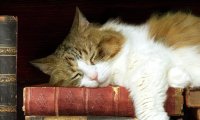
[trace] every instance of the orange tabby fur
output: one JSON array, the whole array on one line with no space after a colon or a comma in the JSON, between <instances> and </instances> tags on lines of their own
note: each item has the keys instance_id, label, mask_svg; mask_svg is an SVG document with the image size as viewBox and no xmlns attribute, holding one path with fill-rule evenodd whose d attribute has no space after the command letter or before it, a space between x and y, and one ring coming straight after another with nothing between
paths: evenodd
<instances>
[{"instance_id":1,"label":"orange tabby fur","mask_svg":"<svg viewBox=\"0 0 200 120\"><path fill-rule=\"evenodd\" d=\"M175 48L185 47L187 46L200 45L200 20L199 18L188 13L176 12L178 13L169 13L160 17L161 16L154 16L147 21L150 26L150 36L155 38L154 40L165 44L168 46Z\"/></svg>"}]
</instances>

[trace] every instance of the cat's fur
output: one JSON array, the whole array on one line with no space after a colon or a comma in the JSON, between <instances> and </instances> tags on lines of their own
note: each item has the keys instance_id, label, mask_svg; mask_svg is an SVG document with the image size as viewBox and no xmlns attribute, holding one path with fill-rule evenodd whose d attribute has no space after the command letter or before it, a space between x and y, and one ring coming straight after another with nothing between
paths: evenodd
<instances>
[{"instance_id":1,"label":"cat's fur","mask_svg":"<svg viewBox=\"0 0 200 120\"><path fill-rule=\"evenodd\" d=\"M50 83L57 86L74 86L97 87L102 87L110 84L124 86L130 91L130 95L134 101L136 110L136 115L139 120L169 120L169 118L163 107L166 97L166 91L169 86L183 88L188 86L193 87L200 86L200 19L190 14L180 12L174 13L169 13L162 16L153 16L145 23L141 25L132 25L123 23L113 20L109 21L103 25L98 25L88 22L78 9L77 9L74 21L70 33L54 53L49 56L33 61L33 64L45 73L51 75Z\"/></svg>"}]
</instances>

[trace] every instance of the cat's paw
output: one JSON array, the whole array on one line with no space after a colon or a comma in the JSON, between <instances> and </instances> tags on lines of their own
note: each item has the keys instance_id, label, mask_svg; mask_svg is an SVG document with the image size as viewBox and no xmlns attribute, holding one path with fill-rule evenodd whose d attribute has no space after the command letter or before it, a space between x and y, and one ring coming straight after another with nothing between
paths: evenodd
<instances>
[{"instance_id":1,"label":"cat's paw","mask_svg":"<svg viewBox=\"0 0 200 120\"><path fill-rule=\"evenodd\" d=\"M173 87L180 88L184 88L188 86L189 86L191 79L190 75L188 74L190 73L188 73L182 69L177 67L174 67L170 69L168 73L168 81L170 86Z\"/></svg>"},{"instance_id":2,"label":"cat's paw","mask_svg":"<svg viewBox=\"0 0 200 120\"><path fill-rule=\"evenodd\" d=\"M169 120L169 118L166 112L160 112L162 113L158 113L151 118L147 120Z\"/></svg>"},{"instance_id":3,"label":"cat's paw","mask_svg":"<svg viewBox=\"0 0 200 120\"><path fill-rule=\"evenodd\" d=\"M145 115L137 116L138 118L138 120L169 120L169 118L166 112L154 112L156 111L152 112L153 111L149 112L149 113Z\"/></svg>"}]
</instances>

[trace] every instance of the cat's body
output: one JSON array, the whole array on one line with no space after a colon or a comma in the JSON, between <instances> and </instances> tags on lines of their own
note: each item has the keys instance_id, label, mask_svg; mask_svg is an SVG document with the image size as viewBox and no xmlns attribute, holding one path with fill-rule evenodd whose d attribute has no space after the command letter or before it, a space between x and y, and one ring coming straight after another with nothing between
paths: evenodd
<instances>
[{"instance_id":1,"label":"cat's body","mask_svg":"<svg viewBox=\"0 0 200 120\"><path fill-rule=\"evenodd\" d=\"M117 56L112 62L112 70L113 77L115 81L115 84L124 85L124 81L135 73L140 69L145 69L149 68L140 68L143 66L147 66L147 63L153 64L154 62L161 67L164 63L165 74L168 80L169 86L183 88L188 86L193 87L200 86L200 82L199 78L200 76L199 72L200 68L200 50L198 44L194 45L187 45L183 47L179 47L177 48L173 46L169 46L154 40L154 38L149 37L149 25L145 24L138 26L134 26L123 24L110 22L104 25L102 29L109 29L111 28L121 32L126 37L126 41L123 47ZM151 72L155 72L158 76L160 71L154 71L154 69L151 69ZM182 76L184 78L178 78ZM121 74L116 74L119 72ZM200 42L200 37L199 40ZM145 71L140 71L143 72Z\"/></svg>"},{"instance_id":2,"label":"cat's body","mask_svg":"<svg viewBox=\"0 0 200 120\"><path fill-rule=\"evenodd\" d=\"M59 86L74 86L97 87L102 87L107 86L110 84L124 86L130 91L130 95L134 101L136 110L136 114L139 120L167 120L169 119L163 107L166 97L166 91L169 86L183 88L188 86L193 87L200 86L200 19L189 14L180 13L170 14L160 17L153 17L144 24L136 26L117 22L115 21L110 21L101 26L94 25L88 22L81 14L78 9L76 15L70 34L68 36L52 55L32 62L33 64L38 67L44 72L50 75L51 77L50 83Z\"/></svg>"}]
</instances>

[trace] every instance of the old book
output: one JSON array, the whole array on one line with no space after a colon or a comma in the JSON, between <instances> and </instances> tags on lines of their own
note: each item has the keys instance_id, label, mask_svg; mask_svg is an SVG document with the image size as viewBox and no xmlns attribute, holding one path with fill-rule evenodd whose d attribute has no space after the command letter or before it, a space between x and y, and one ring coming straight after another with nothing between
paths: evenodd
<instances>
[{"instance_id":1,"label":"old book","mask_svg":"<svg viewBox=\"0 0 200 120\"><path fill-rule=\"evenodd\" d=\"M138 120L135 118L127 117L123 117L107 116L25 116L25 120Z\"/></svg>"},{"instance_id":2,"label":"old book","mask_svg":"<svg viewBox=\"0 0 200 120\"><path fill-rule=\"evenodd\" d=\"M187 109L185 113L186 113L187 117L187 118L184 119L189 120L200 120L200 108L185 108Z\"/></svg>"},{"instance_id":3,"label":"old book","mask_svg":"<svg viewBox=\"0 0 200 120\"><path fill-rule=\"evenodd\" d=\"M189 88L191 89L187 89L186 91L185 100L186 98L186 103L187 107L200 108L200 88Z\"/></svg>"},{"instance_id":4,"label":"old book","mask_svg":"<svg viewBox=\"0 0 200 120\"><path fill-rule=\"evenodd\" d=\"M193 114L191 115L193 115L195 120L200 120L200 108L196 108L192 109Z\"/></svg>"},{"instance_id":5,"label":"old book","mask_svg":"<svg viewBox=\"0 0 200 120\"><path fill-rule=\"evenodd\" d=\"M197 110L197 120L200 120L200 108L198 109Z\"/></svg>"},{"instance_id":6,"label":"old book","mask_svg":"<svg viewBox=\"0 0 200 120\"><path fill-rule=\"evenodd\" d=\"M80 115L111 116L126 116L135 117L134 113L134 109L132 101L129 97L129 93L125 88L121 87L114 87L108 86L110 87L98 88L78 88L56 87L24 87L24 104L23 108L25 115L45 115L49 116L56 115ZM166 110L170 116L174 116L178 115L178 116L182 115L183 102L182 89L176 89L170 88L168 91L168 98L165 105Z\"/></svg>"},{"instance_id":7,"label":"old book","mask_svg":"<svg viewBox=\"0 0 200 120\"><path fill-rule=\"evenodd\" d=\"M18 50L16 50L17 22L17 18L13 16L0 16L0 120L16 120L16 99L17 101L16 92L16 51Z\"/></svg>"}]
</instances>

